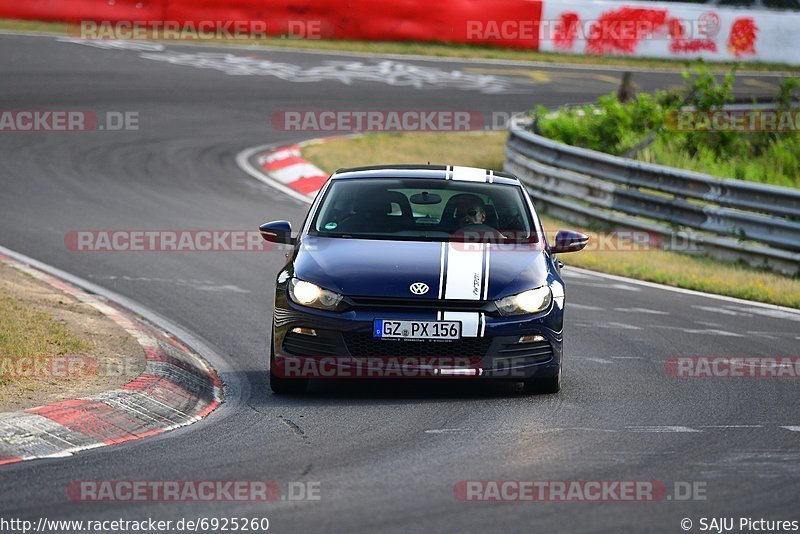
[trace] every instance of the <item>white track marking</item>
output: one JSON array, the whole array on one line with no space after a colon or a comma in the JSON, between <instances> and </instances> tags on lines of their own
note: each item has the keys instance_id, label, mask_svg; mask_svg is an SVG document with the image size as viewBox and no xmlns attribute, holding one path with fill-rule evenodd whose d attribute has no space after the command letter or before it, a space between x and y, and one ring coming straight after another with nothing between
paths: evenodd
<instances>
[{"instance_id":1,"label":"white track marking","mask_svg":"<svg viewBox=\"0 0 800 534\"><path fill-rule=\"evenodd\" d=\"M643 433L698 433L703 431L684 426L630 426L625 428L630 432Z\"/></svg>"},{"instance_id":2,"label":"white track marking","mask_svg":"<svg viewBox=\"0 0 800 534\"><path fill-rule=\"evenodd\" d=\"M570 301L569 306L571 308L589 311L605 311L604 308L593 306L580 304L578 303L571 302Z\"/></svg>"},{"instance_id":3,"label":"white track marking","mask_svg":"<svg viewBox=\"0 0 800 534\"><path fill-rule=\"evenodd\" d=\"M741 316L752 317L752 315L729 310L724 307L719 307L703 306L693 305L692 308L697 309L708 312L713 313L730 316Z\"/></svg>"},{"instance_id":4,"label":"white track marking","mask_svg":"<svg viewBox=\"0 0 800 534\"><path fill-rule=\"evenodd\" d=\"M568 280L573 278L578 279L598 279L594 276L583 272L577 272L573 270L567 270L565 269L562 273L562 277Z\"/></svg>"},{"instance_id":5,"label":"white track marking","mask_svg":"<svg viewBox=\"0 0 800 534\"><path fill-rule=\"evenodd\" d=\"M628 285L622 284L608 284L600 282L581 282L571 281L569 284L584 287L592 287L606 289L616 289L636 292L640 291L640 288Z\"/></svg>"},{"instance_id":6,"label":"white track marking","mask_svg":"<svg viewBox=\"0 0 800 534\"><path fill-rule=\"evenodd\" d=\"M628 324L615 322L608 322L592 321L590 322L576 322L575 325L578 326L592 328L618 329L623 330L642 330L643 328L636 326Z\"/></svg>"},{"instance_id":7,"label":"white track marking","mask_svg":"<svg viewBox=\"0 0 800 534\"><path fill-rule=\"evenodd\" d=\"M602 358L592 357L586 357L585 360L605 364L613 364L614 362Z\"/></svg>"},{"instance_id":8,"label":"white track marking","mask_svg":"<svg viewBox=\"0 0 800 534\"><path fill-rule=\"evenodd\" d=\"M795 432L800 432L800 426L768 426L757 424L735 424L733 425L700 425L696 427L691 427L680 425L666 425L662 426L654 425L630 426L619 429L588 427L553 427L527 428L519 430L513 429L485 430L474 428L445 428L423 430L427 434L465 434L469 433L480 434L526 434L530 433L541 434L569 431L585 432L626 433L649 433L654 434L677 433L701 433L714 431L758 429L765 431L774 431L778 428ZM663 454L663 452L652 452L618 451L618 454L646 455L653 454Z\"/></svg>"},{"instance_id":9,"label":"white track marking","mask_svg":"<svg viewBox=\"0 0 800 534\"><path fill-rule=\"evenodd\" d=\"M699 428L763 428L763 425L703 425Z\"/></svg>"},{"instance_id":10,"label":"white track marking","mask_svg":"<svg viewBox=\"0 0 800 534\"><path fill-rule=\"evenodd\" d=\"M133 277L126 275L90 275L87 277L96 280L119 280L129 282L162 283L185 287L200 291L221 291L246 294L252 292L232 284L221 284L217 282L209 280L185 279L171 279L156 277Z\"/></svg>"},{"instance_id":11,"label":"white track marking","mask_svg":"<svg viewBox=\"0 0 800 534\"><path fill-rule=\"evenodd\" d=\"M653 328L658 328L677 331L688 334L707 335L730 337L745 337L741 334L719 329L695 329L675 327L663 325L652 325Z\"/></svg>"},{"instance_id":12,"label":"white track marking","mask_svg":"<svg viewBox=\"0 0 800 534\"><path fill-rule=\"evenodd\" d=\"M113 50L127 50L153 52L160 52L165 50L165 46L159 43L135 41L119 40L91 39L84 39L67 37L57 39L60 42L84 45L102 49Z\"/></svg>"},{"instance_id":13,"label":"white track marking","mask_svg":"<svg viewBox=\"0 0 800 534\"><path fill-rule=\"evenodd\" d=\"M746 334L755 337L759 337L772 340L779 339L781 334L775 335L774 333L766 332L751 331L747 331Z\"/></svg>"},{"instance_id":14,"label":"white track marking","mask_svg":"<svg viewBox=\"0 0 800 534\"><path fill-rule=\"evenodd\" d=\"M638 308L614 308L615 311L626 313L648 314L655 315L670 315L670 313L662 311L645 308Z\"/></svg>"},{"instance_id":15,"label":"white track marking","mask_svg":"<svg viewBox=\"0 0 800 534\"><path fill-rule=\"evenodd\" d=\"M752 314L773 318L782 319L793 321L800 321L800 314L779 309L769 309L757 308L747 305L749 306L724 306L729 310L734 310L739 312L743 315L748 316Z\"/></svg>"},{"instance_id":16,"label":"white track marking","mask_svg":"<svg viewBox=\"0 0 800 534\"><path fill-rule=\"evenodd\" d=\"M193 288L199 291L224 292L228 292L244 294L251 293L251 291L239 287L233 284L228 284L224 285L213 285L197 286Z\"/></svg>"},{"instance_id":17,"label":"white track marking","mask_svg":"<svg viewBox=\"0 0 800 534\"><path fill-rule=\"evenodd\" d=\"M461 70L449 70L383 58L376 61L336 60L325 60L317 65L302 65L293 63L274 61L265 57L256 57L225 52L163 50L141 53L139 57L172 65L215 70L233 76L268 76L292 83L338 82L345 85L352 85L356 82L380 83L392 86L413 88L419 90L447 89L461 91L475 91L486 94L498 94L521 93L524 89L513 87L520 83L512 77L502 77L486 74L474 74ZM486 181L485 170L481 181Z\"/></svg>"},{"instance_id":18,"label":"white track marking","mask_svg":"<svg viewBox=\"0 0 800 534\"><path fill-rule=\"evenodd\" d=\"M794 309L786 307L741 299L736 298L669 286L625 277L592 271L570 266L564 267L565 273L580 273L606 279L613 280L644 287L699 297L729 302L750 307L755 307L760 309L777 310L797 317L796 320L800 320L800 309Z\"/></svg>"}]
</instances>

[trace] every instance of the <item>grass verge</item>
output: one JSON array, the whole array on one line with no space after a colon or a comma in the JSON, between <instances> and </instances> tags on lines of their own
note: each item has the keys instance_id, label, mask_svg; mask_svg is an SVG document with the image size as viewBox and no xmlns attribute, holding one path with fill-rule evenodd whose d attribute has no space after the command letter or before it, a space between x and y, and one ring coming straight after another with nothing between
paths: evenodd
<instances>
[{"instance_id":1,"label":"grass verge","mask_svg":"<svg viewBox=\"0 0 800 534\"><path fill-rule=\"evenodd\" d=\"M687 153L676 138L661 138L637 154L636 159L643 161L724 177L784 187L800 189L800 136L795 135L782 139L776 139L760 156L753 156L744 150L734 151L725 157L720 157L707 145L699 145L694 155Z\"/></svg>"},{"instance_id":2,"label":"grass verge","mask_svg":"<svg viewBox=\"0 0 800 534\"><path fill-rule=\"evenodd\" d=\"M610 56L588 56L530 51L526 50L474 45L425 42L369 42L345 40L323 39L304 40L291 38L276 37L257 40L207 40L201 42L206 44L272 47L364 53L410 55L471 59L488 59L548 63L556 65L571 64L616 67L626 67L634 69L654 69L679 70L686 65L687 61ZM0 30L27 32L43 32L65 34L69 31L66 23L7 19L0 19ZM798 68L790 65L755 62L746 64L746 71L782 72L797 72ZM734 62L714 63L714 70L726 71L733 67Z\"/></svg>"},{"instance_id":3,"label":"grass verge","mask_svg":"<svg viewBox=\"0 0 800 534\"><path fill-rule=\"evenodd\" d=\"M143 349L134 338L114 322L87 303L79 301L35 278L0 262L0 411L14 411L82 397L122 387L144 371L146 361Z\"/></svg>"},{"instance_id":4,"label":"grass verge","mask_svg":"<svg viewBox=\"0 0 800 534\"><path fill-rule=\"evenodd\" d=\"M800 279L765 272L742 265L701 257L660 250L636 251L605 251L587 250L578 253L561 255L561 259L567 264L603 272L679 287L786 306L800 308ZM477 132L464 134L379 134L337 139L324 144L312 145L303 150L304 157L329 173L341 167L391 163L422 163L455 164L495 169L502 169L505 132ZM566 228L583 231L588 229L540 214L549 237L559 229Z\"/></svg>"},{"instance_id":5,"label":"grass verge","mask_svg":"<svg viewBox=\"0 0 800 534\"><path fill-rule=\"evenodd\" d=\"M76 335L65 326L48 314L33 308L21 300L4 295L0 295L0 367L0 385L5 385L20 380L20 376L13 371L21 360L34 358L49 361L57 355L74 355L87 353L92 350L93 344L87 340Z\"/></svg>"}]
</instances>

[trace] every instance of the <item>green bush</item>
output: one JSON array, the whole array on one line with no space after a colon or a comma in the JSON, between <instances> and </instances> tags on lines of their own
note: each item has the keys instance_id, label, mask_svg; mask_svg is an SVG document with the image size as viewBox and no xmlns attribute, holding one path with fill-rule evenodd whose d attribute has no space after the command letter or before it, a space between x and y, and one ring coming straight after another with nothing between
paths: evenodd
<instances>
[{"instance_id":1,"label":"green bush","mask_svg":"<svg viewBox=\"0 0 800 534\"><path fill-rule=\"evenodd\" d=\"M717 111L733 101L734 70L719 79L701 62L693 70L684 72L685 87L681 92L657 91L651 94L641 93L625 103L619 101L616 92L600 97L595 104L576 108L563 108L554 113L540 106L536 111L536 128L542 135L564 143L619 155L636 152L636 157L642 160L731 178L800 188L800 134L797 130L784 132L762 132L695 130L677 130L674 126L675 114L685 105L702 112ZM800 84L796 77L782 78L775 100L779 109L793 109L793 97Z\"/></svg>"}]
</instances>

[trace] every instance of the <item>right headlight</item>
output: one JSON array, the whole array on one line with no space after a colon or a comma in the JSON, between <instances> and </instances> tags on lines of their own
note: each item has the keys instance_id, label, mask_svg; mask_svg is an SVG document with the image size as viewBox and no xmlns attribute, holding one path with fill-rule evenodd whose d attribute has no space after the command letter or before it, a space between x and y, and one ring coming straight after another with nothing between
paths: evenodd
<instances>
[{"instance_id":1,"label":"right headlight","mask_svg":"<svg viewBox=\"0 0 800 534\"><path fill-rule=\"evenodd\" d=\"M495 301L496 306L501 315L506 316L510 316L536 313L542 311L548 307L552 300L552 293L550 287L546 285L510 296Z\"/></svg>"},{"instance_id":2,"label":"right headlight","mask_svg":"<svg viewBox=\"0 0 800 534\"><path fill-rule=\"evenodd\" d=\"M336 311L340 304L343 298L340 294L322 288L312 283L295 278L290 280L288 287L289 293L292 300L300 305L330 311Z\"/></svg>"}]
</instances>

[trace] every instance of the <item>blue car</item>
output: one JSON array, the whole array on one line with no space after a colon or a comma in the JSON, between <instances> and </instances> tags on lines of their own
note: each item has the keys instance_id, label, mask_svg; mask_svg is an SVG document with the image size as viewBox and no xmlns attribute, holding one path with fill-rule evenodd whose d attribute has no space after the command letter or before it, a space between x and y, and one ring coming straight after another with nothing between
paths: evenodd
<instances>
[{"instance_id":1,"label":"blue car","mask_svg":"<svg viewBox=\"0 0 800 534\"><path fill-rule=\"evenodd\" d=\"M274 221L259 226L265 240L292 246L291 257L277 275L270 360L271 389L278 394L302 393L311 378L469 378L520 381L526 393L556 393L561 389L564 291L557 254L583 249L589 237L576 232L560 230L553 244L548 243L528 192L512 174L468 167L424 165L389 165L337 170L327 181L315 199L296 238L288 221Z\"/></svg>"}]
</instances>

